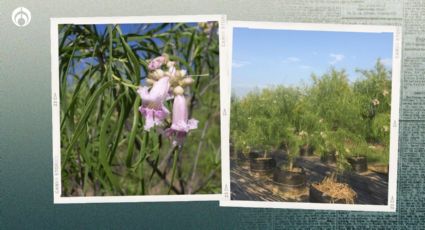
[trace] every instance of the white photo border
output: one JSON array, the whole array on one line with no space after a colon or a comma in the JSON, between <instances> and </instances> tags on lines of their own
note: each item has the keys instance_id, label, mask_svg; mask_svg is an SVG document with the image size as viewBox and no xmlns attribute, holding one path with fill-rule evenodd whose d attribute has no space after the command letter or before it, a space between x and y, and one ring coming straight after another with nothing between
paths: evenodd
<instances>
[{"instance_id":1,"label":"white photo border","mask_svg":"<svg viewBox=\"0 0 425 230\"><path fill-rule=\"evenodd\" d=\"M397 174L398 161L399 123L400 93L401 59L402 34L401 27L397 26L363 25L333 24L301 23L266 22L249 21L228 21L227 28L227 40L228 44L227 61L227 74L230 78L225 87L225 91L220 92L227 95L224 102L223 114L226 119L222 120L222 138L226 138L222 147L222 196L220 202L220 206L231 207L271 208L305 209L334 210L396 212ZM230 107L232 67L233 29L235 28L289 30L323 31L336 32L388 32L393 33L392 83L391 110L390 149L388 189L388 205L330 204L302 202L284 202L262 201L253 201L231 200L230 175L229 137L230 135Z\"/></svg>"},{"instance_id":2,"label":"white photo border","mask_svg":"<svg viewBox=\"0 0 425 230\"><path fill-rule=\"evenodd\" d=\"M227 20L225 15L169 15L167 16L141 16L119 17L86 17L64 18L50 18L51 62L52 116L52 142L53 164L53 204L80 203L103 203L126 202L170 202L193 201L217 201L221 198L221 194L204 194L182 195L152 195L130 196L118 196L66 197L61 197L61 159L60 136L60 117L59 84L59 65L58 26L61 24L125 24L148 23L183 22L196 22L217 21L219 25L218 33L219 41L220 92L225 92L225 83L227 79L227 67L225 62L227 49L226 48L227 43L225 39L226 27ZM220 104L223 108L223 99L227 97L220 96ZM221 145L222 147L225 139L221 138Z\"/></svg>"}]
</instances>

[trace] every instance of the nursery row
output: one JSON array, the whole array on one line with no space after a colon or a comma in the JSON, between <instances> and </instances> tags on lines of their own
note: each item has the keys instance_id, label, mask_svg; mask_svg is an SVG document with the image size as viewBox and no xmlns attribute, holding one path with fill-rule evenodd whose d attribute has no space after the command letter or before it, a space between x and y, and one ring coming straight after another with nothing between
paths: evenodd
<instances>
[{"instance_id":1,"label":"nursery row","mask_svg":"<svg viewBox=\"0 0 425 230\"><path fill-rule=\"evenodd\" d=\"M235 187L244 187L244 193L234 193L235 199L263 200L280 201L327 203L372 204L384 204L387 202L385 198L387 193L388 174L384 172L378 173L370 171L364 173L367 169L367 165L365 161L360 162L350 161L351 164L355 172L337 173L335 162L329 159L321 159L316 156L310 156L300 150L300 156L296 158L293 169L289 170L283 167L288 160L288 156L284 152L278 151L264 156L264 152L254 151L249 152L248 157L236 152L234 148L231 148L231 170ZM244 197L245 192L250 190L249 197Z\"/></svg>"},{"instance_id":2,"label":"nursery row","mask_svg":"<svg viewBox=\"0 0 425 230\"><path fill-rule=\"evenodd\" d=\"M232 96L231 125L231 140L236 151L240 151L247 155L254 149L264 150L264 158L272 151L281 150L288 154L289 160L286 166L291 171L294 157L300 154L319 155L324 161L335 161L340 172L353 169L357 171L367 171L366 161L377 163L387 166L389 161L389 146L391 98L391 72L378 60L372 70L358 70L358 78L350 78L344 70L332 69L321 76L312 75L311 82L302 86L290 87L280 86L254 91L241 98Z\"/></svg>"}]
</instances>

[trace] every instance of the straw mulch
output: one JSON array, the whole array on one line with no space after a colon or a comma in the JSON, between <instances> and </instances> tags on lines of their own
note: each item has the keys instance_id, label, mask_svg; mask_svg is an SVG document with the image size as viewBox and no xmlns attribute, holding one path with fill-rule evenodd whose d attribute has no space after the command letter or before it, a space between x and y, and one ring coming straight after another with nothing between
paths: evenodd
<instances>
[{"instance_id":1,"label":"straw mulch","mask_svg":"<svg viewBox=\"0 0 425 230\"><path fill-rule=\"evenodd\" d=\"M350 188L348 184L344 183L341 183L337 182L336 176L334 174L328 177L325 177L321 183L315 184L313 186L320 191L329 196L335 201L340 200L345 200L347 204L354 204L354 199L355 199L357 195L355 191Z\"/></svg>"}]
</instances>

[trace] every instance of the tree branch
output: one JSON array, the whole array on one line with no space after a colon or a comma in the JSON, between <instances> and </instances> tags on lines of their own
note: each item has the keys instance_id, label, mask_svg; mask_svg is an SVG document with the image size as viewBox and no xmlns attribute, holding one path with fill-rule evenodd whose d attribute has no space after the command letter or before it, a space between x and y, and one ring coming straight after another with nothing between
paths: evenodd
<instances>
[{"instance_id":1,"label":"tree branch","mask_svg":"<svg viewBox=\"0 0 425 230\"><path fill-rule=\"evenodd\" d=\"M170 182L166 179L166 174L165 174L158 169L155 165L154 162L148 159L150 157L147 157L146 160L151 168L155 171L155 172L164 182L167 186L170 186ZM183 193L179 190L173 185L171 185L171 189L177 194L181 194Z\"/></svg>"},{"instance_id":2,"label":"tree branch","mask_svg":"<svg viewBox=\"0 0 425 230\"><path fill-rule=\"evenodd\" d=\"M202 132L200 141L198 145L197 152L195 156L195 159L191 174L191 179L190 177L189 183L188 194L191 194L192 192L192 188L194 179L196 174L196 170L199 157L202 147L204 139L205 139L206 131L208 129L209 125L209 119L211 118L208 118L206 122Z\"/></svg>"}]
</instances>

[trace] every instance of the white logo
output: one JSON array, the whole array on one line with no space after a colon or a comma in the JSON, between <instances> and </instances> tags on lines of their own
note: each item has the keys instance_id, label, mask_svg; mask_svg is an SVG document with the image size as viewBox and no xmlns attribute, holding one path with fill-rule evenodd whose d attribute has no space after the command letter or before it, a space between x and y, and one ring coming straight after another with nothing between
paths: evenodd
<instances>
[{"instance_id":1,"label":"white logo","mask_svg":"<svg viewBox=\"0 0 425 230\"><path fill-rule=\"evenodd\" d=\"M19 27L24 27L28 25L30 23L31 19L31 13L27 8L23 7L17 7L12 13L12 20L15 25Z\"/></svg>"}]
</instances>

